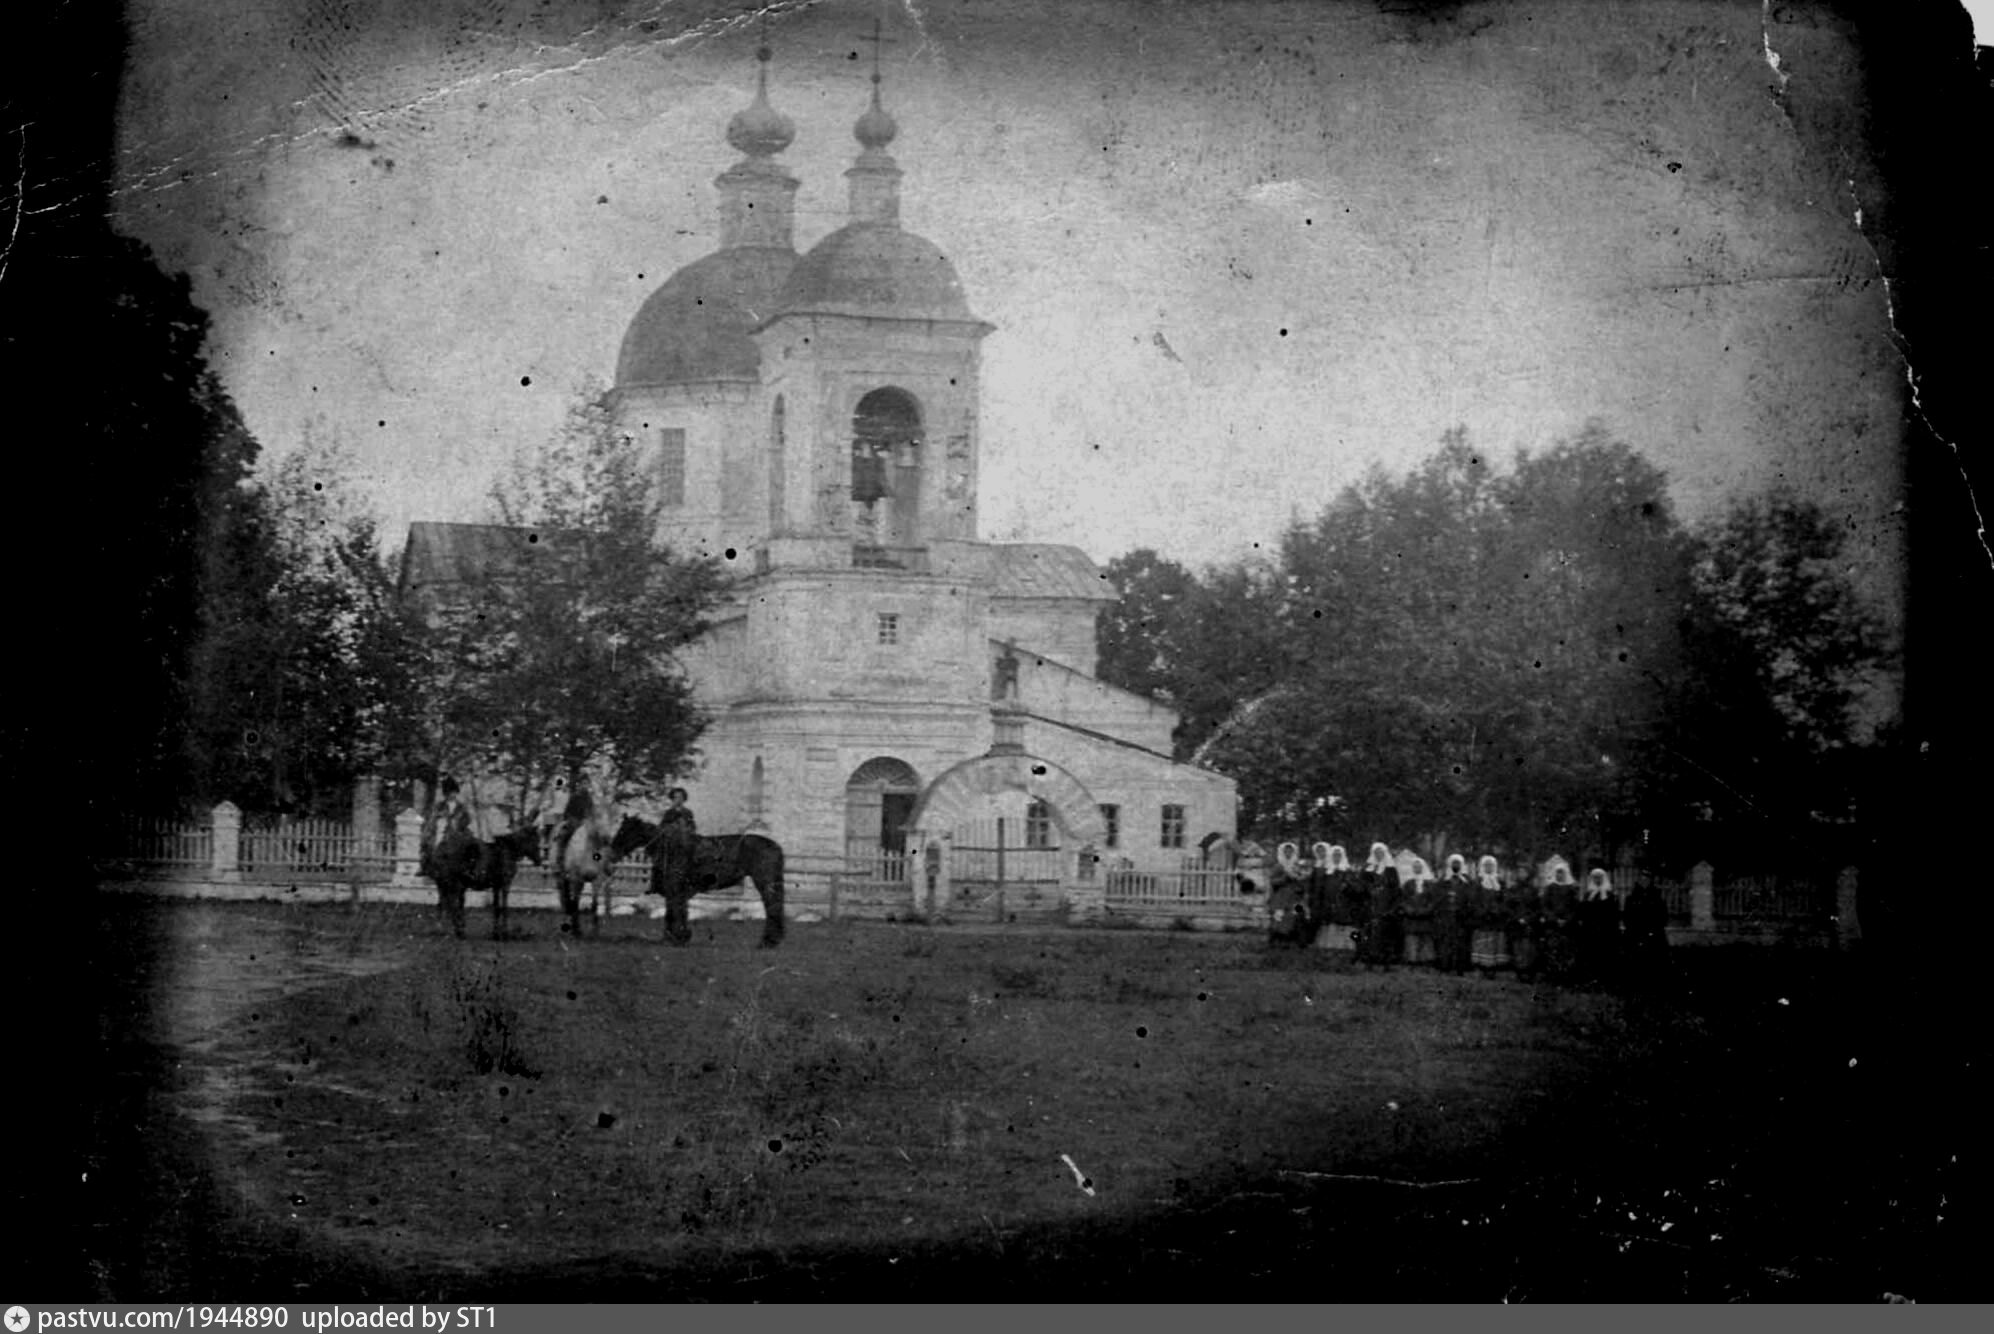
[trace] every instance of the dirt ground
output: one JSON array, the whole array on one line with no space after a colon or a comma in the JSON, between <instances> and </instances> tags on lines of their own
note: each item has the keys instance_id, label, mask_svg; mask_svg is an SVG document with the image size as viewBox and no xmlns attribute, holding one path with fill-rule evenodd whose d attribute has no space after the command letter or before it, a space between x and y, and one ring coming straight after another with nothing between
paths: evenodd
<instances>
[{"instance_id":1,"label":"dirt ground","mask_svg":"<svg viewBox=\"0 0 1994 1334\"><path fill-rule=\"evenodd\" d=\"M1965 1243L1982 1206L1962 1190L1979 1145L1965 1133L1966 1055L1902 1023L1916 983L1831 954L1731 949L1679 953L1671 982L1634 993L1358 969L1325 956L1270 953L1260 940L1176 932L971 931L861 923L798 927L780 952L754 950L754 923L704 923L691 947L673 951L642 918L612 922L601 939L564 942L541 914L505 943L451 941L423 911L104 899L78 963L76 1134L51 1136L20 1183L48 1224L15 1258L47 1297L120 1299L787 1299L1180 1296L1224 1300L1921 1299L1963 1295Z\"/></svg>"}]
</instances>

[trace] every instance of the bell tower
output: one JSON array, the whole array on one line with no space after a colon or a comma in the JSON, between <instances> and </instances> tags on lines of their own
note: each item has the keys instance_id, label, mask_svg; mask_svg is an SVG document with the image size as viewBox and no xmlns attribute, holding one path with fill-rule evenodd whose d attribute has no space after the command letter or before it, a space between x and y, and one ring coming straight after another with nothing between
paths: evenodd
<instances>
[{"instance_id":1,"label":"bell tower","mask_svg":"<svg viewBox=\"0 0 1994 1334\"><path fill-rule=\"evenodd\" d=\"M776 301L774 313L753 332L762 350L762 381L771 404L769 509L775 533L825 544L816 558L863 568L925 570L928 550L937 542L975 542L980 341L993 327L972 315L952 265L932 243L900 227L899 184L903 173L887 150L900 128L883 106L876 50L870 105L853 127L860 150L848 171L848 222L801 257Z\"/></svg>"}]
</instances>

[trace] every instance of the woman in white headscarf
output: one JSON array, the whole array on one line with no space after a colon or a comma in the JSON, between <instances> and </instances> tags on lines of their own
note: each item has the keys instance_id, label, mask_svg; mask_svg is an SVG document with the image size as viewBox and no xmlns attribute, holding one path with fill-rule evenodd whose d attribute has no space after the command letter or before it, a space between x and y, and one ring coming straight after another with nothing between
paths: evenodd
<instances>
[{"instance_id":1,"label":"woman in white headscarf","mask_svg":"<svg viewBox=\"0 0 1994 1334\"><path fill-rule=\"evenodd\" d=\"M1553 856L1544 866L1536 933L1538 961L1543 969L1554 976L1567 976L1573 968L1573 930L1575 925L1578 887L1572 877L1569 865L1562 857Z\"/></svg>"},{"instance_id":2,"label":"woman in white headscarf","mask_svg":"<svg viewBox=\"0 0 1994 1334\"><path fill-rule=\"evenodd\" d=\"M1476 924L1472 939L1472 961L1475 967L1491 970L1511 966L1513 960L1509 942L1509 925L1513 918L1497 859L1493 856L1483 856L1478 863L1476 881Z\"/></svg>"},{"instance_id":3,"label":"woman in white headscarf","mask_svg":"<svg viewBox=\"0 0 1994 1334\"><path fill-rule=\"evenodd\" d=\"M1442 971L1459 973L1466 972L1470 965L1475 907L1472 882L1469 877L1465 858L1458 853L1447 858L1445 874L1433 888L1435 962Z\"/></svg>"},{"instance_id":4,"label":"woman in white headscarf","mask_svg":"<svg viewBox=\"0 0 1994 1334\"><path fill-rule=\"evenodd\" d=\"M1405 959L1410 964L1430 964L1435 962L1434 933L1435 897L1429 887L1432 877L1431 870L1422 858L1406 853L1407 867L1403 889L1402 910L1404 919Z\"/></svg>"},{"instance_id":5,"label":"woman in white headscarf","mask_svg":"<svg viewBox=\"0 0 1994 1334\"><path fill-rule=\"evenodd\" d=\"M1313 848L1316 860L1316 876L1320 882L1318 947L1347 956L1355 949L1354 923L1350 909L1351 887L1356 878L1344 847L1319 841Z\"/></svg>"},{"instance_id":6,"label":"woman in white headscarf","mask_svg":"<svg viewBox=\"0 0 1994 1334\"><path fill-rule=\"evenodd\" d=\"M1304 946L1313 941L1314 929L1307 902L1307 879L1300 862L1297 844L1283 841L1277 848L1268 905L1269 915L1270 944Z\"/></svg>"},{"instance_id":7,"label":"woman in white headscarf","mask_svg":"<svg viewBox=\"0 0 1994 1334\"><path fill-rule=\"evenodd\" d=\"M1620 928L1620 904L1607 872L1595 867L1589 873L1576 905L1574 934L1575 960L1579 974L1588 980L1602 982L1611 979L1617 970Z\"/></svg>"},{"instance_id":8,"label":"woman in white headscarf","mask_svg":"<svg viewBox=\"0 0 1994 1334\"><path fill-rule=\"evenodd\" d=\"M1358 875L1358 892L1364 898L1370 921L1358 940L1360 957L1368 964L1387 968L1401 960L1403 948L1403 922L1400 878L1388 847L1381 842L1372 844L1365 867Z\"/></svg>"}]
</instances>

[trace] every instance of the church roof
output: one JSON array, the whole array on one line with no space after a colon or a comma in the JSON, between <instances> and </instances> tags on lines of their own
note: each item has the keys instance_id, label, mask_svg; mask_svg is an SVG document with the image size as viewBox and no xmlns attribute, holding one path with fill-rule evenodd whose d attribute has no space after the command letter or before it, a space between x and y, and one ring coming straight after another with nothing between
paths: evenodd
<instances>
[{"instance_id":1,"label":"church roof","mask_svg":"<svg viewBox=\"0 0 1994 1334\"><path fill-rule=\"evenodd\" d=\"M522 571L526 561L541 553L555 552L568 548L573 539L570 534L494 524L423 522L411 523L402 555L400 585L403 592L465 582Z\"/></svg>"},{"instance_id":2,"label":"church roof","mask_svg":"<svg viewBox=\"0 0 1994 1334\"><path fill-rule=\"evenodd\" d=\"M1075 547L1056 544L997 544L993 595L1000 598L1077 599L1114 602L1120 596L1085 553Z\"/></svg>"},{"instance_id":3,"label":"church roof","mask_svg":"<svg viewBox=\"0 0 1994 1334\"><path fill-rule=\"evenodd\" d=\"M775 301L773 316L785 314L823 314L975 322L953 265L934 244L889 222L853 222L823 238L796 262Z\"/></svg>"},{"instance_id":4,"label":"church roof","mask_svg":"<svg viewBox=\"0 0 1994 1334\"><path fill-rule=\"evenodd\" d=\"M710 254L678 270L646 300L624 334L615 377L617 387L668 385L722 381L757 381L760 376L760 351L748 333L773 313L777 296L798 260L792 249L768 246L736 246Z\"/></svg>"}]
</instances>

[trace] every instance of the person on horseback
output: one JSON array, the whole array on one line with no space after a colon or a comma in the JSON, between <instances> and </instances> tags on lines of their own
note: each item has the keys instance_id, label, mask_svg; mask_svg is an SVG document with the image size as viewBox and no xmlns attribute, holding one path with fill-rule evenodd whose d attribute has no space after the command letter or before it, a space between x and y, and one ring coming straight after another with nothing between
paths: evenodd
<instances>
[{"instance_id":1,"label":"person on horseback","mask_svg":"<svg viewBox=\"0 0 1994 1334\"><path fill-rule=\"evenodd\" d=\"M460 795L460 786L454 777L444 775L439 785L439 798L432 807L424 828L421 849L421 873L433 878L434 854L437 847L452 832L470 833L471 811Z\"/></svg>"},{"instance_id":2,"label":"person on horseback","mask_svg":"<svg viewBox=\"0 0 1994 1334\"><path fill-rule=\"evenodd\" d=\"M590 820L593 814L593 801L586 782L576 781L570 785L569 795L553 835L551 864L557 867L563 864L568 846L574 834Z\"/></svg>"}]
</instances>

